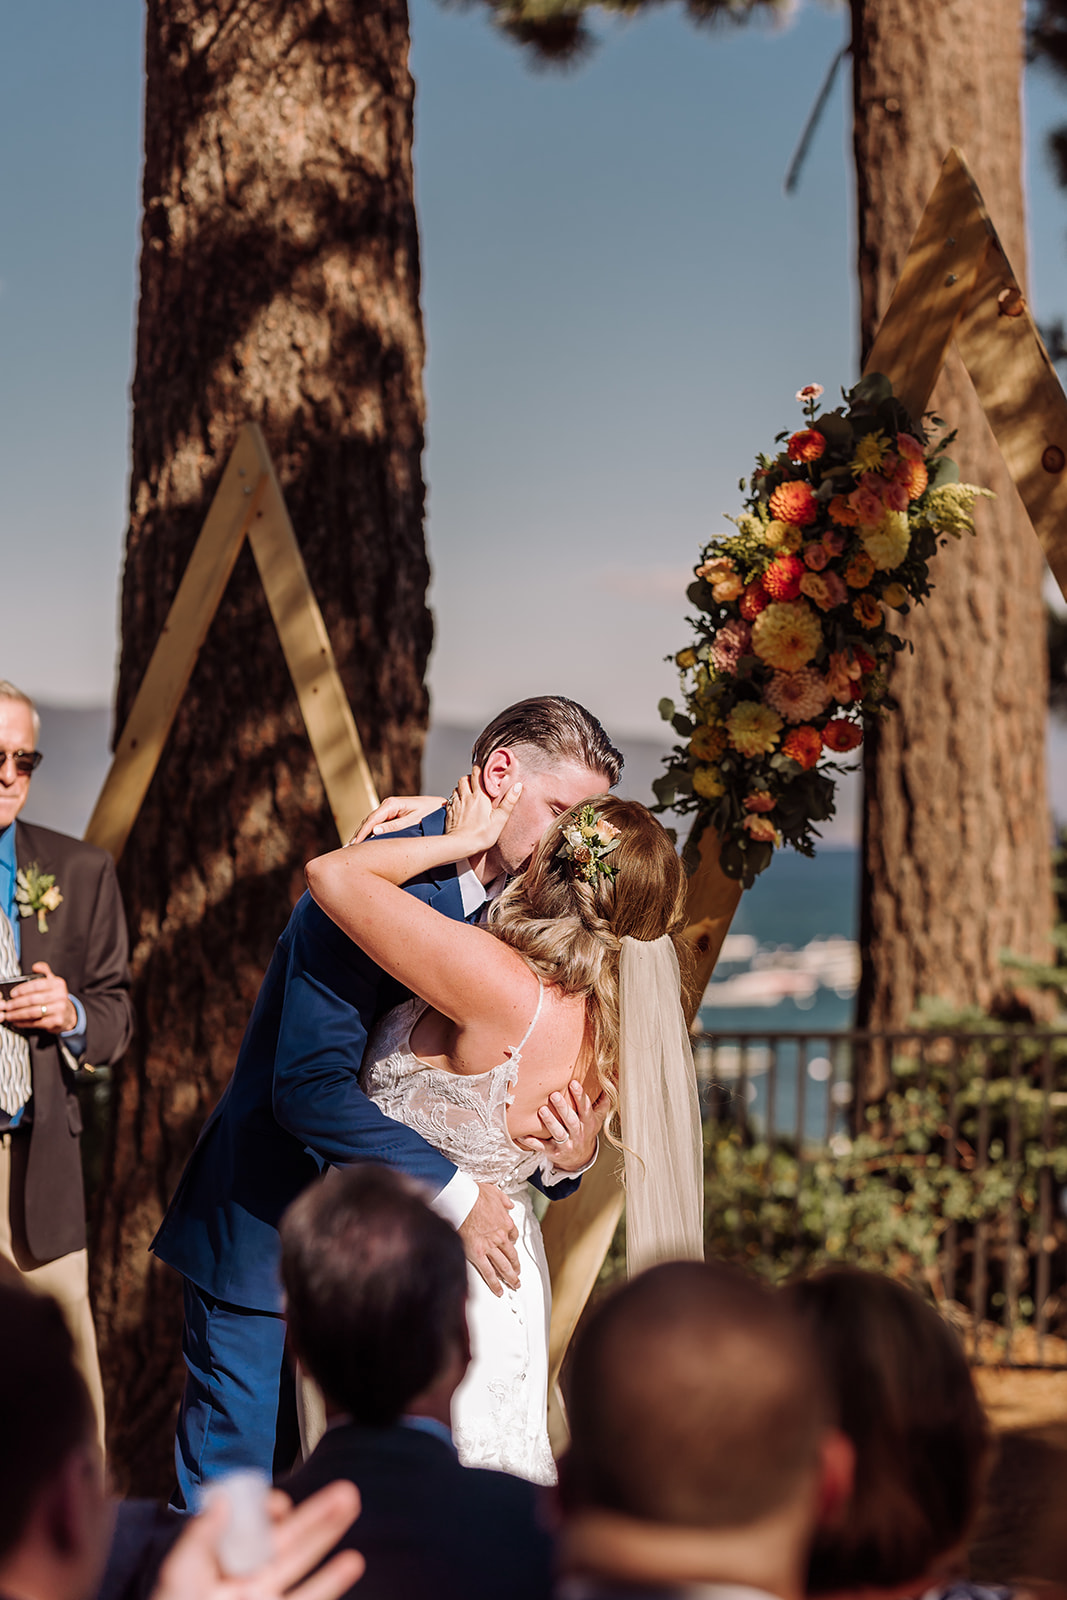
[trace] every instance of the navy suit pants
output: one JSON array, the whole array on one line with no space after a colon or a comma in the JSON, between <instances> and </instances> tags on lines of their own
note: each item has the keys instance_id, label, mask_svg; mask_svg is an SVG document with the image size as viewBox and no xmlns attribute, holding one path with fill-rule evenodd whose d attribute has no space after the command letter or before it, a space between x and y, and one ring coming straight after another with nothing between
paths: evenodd
<instances>
[{"instance_id":1,"label":"navy suit pants","mask_svg":"<svg viewBox=\"0 0 1067 1600\"><path fill-rule=\"evenodd\" d=\"M299 1440L294 1379L285 1351L285 1324L282 1316L228 1304L212 1297L185 1278L183 1348L187 1374L179 1415L175 1448L178 1492L173 1503L177 1509L196 1510L198 1487L233 1471L256 1467L270 1478L290 1471L299 1458Z\"/></svg>"}]
</instances>

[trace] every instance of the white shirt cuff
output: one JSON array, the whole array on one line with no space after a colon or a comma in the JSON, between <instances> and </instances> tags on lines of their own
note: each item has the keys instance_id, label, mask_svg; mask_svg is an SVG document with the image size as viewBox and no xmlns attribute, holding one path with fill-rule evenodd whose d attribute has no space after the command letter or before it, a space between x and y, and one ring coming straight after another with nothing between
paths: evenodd
<instances>
[{"instance_id":1,"label":"white shirt cuff","mask_svg":"<svg viewBox=\"0 0 1067 1600\"><path fill-rule=\"evenodd\" d=\"M550 1186L565 1180L576 1179L587 1173L596 1162L599 1150L599 1138L595 1145L592 1157L583 1167L574 1171L560 1171L555 1168L549 1157L544 1158L541 1167L541 1175L543 1183Z\"/></svg>"},{"instance_id":2,"label":"white shirt cuff","mask_svg":"<svg viewBox=\"0 0 1067 1600\"><path fill-rule=\"evenodd\" d=\"M457 1230L466 1219L479 1197L478 1183L468 1174L458 1171L431 1202L432 1209Z\"/></svg>"}]
</instances>

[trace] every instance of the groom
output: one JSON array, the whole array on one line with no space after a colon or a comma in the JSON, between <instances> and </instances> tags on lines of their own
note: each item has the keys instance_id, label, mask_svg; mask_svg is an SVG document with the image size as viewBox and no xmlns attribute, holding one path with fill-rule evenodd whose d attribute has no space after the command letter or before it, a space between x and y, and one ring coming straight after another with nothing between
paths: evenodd
<instances>
[{"instance_id":1,"label":"groom","mask_svg":"<svg viewBox=\"0 0 1067 1600\"><path fill-rule=\"evenodd\" d=\"M184 1277L183 1353L188 1370L175 1443L180 1502L191 1507L199 1484L239 1468L289 1469L297 1453L295 1400L284 1348L278 1225L285 1208L326 1166L369 1160L398 1168L434 1193L434 1209L457 1228L468 1258L495 1292L518 1279L509 1201L497 1189L458 1171L417 1133L385 1116L360 1090L358 1076L369 1028L404 993L304 895L279 941L247 1027L231 1081L204 1128L151 1249ZM590 795L605 792L619 781L623 760L591 713L562 697L538 697L509 707L486 728L475 743L473 758L494 801L519 781L523 791L493 850L479 861L440 868L405 885L408 890L453 919L476 920L511 875L521 870L552 819ZM541 1114L554 1162L547 1182L554 1196L566 1197L593 1156L603 1111L556 1098ZM445 828L446 810L438 805L415 829L437 834Z\"/></svg>"}]
</instances>

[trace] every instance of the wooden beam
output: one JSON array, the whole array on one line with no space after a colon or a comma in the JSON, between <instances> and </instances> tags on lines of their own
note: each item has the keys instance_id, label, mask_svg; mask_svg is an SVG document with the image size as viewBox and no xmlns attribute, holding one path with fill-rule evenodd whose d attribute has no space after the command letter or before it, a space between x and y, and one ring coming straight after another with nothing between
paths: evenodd
<instances>
[{"instance_id":1,"label":"wooden beam","mask_svg":"<svg viewBox=\"0 0 1067 1600\"><path fill-rule=\"evenodd\" d=\"M143 678L84 837L119 859L151 782L184 693L246 536L250 542L340 838L348 838L378 799L354 719L263 435L255 423L242 426Z\"/></svg>"},{"instance_id":2,"label":"wooden beam","mask_svg":"<svg viewBox=\"0 0 1067 1600\"><path fill-rule=\"evenodd\" d=\"M1067 598L1067 396L1053 367L1000 242L994 237L987 251L970 300L955 332L956 344L1059 587Z\"/></svg>"},{"instance_id":3,"label":"wooden beam","mask_svg":"<svg viewBox=\"0 0 1067 1600\"><path fill-rule=\"evenodd\" d=\"M895 290L864 368L867 373L881 372L892 381L895 394L917 421L926 409L952 339L971 296L994 232L972 177L959 150L953 146L946 157L940 175L920 219Z\"/></svg>"},{"instance_id":4,"label":"wooden beam","mask_svg":"<svg viewBox=\"0 0 1067 1600\"><path fill-rule=\"evenodd\" d=\"M249 539L340 838L347 840L379 800L318 603L315 597L265 441L257 426L251 425L267 486L249 529Z\"/></svg>"},{"instance_id":5,"label":"wooden beam","mask_svg":"<svg viewBox=\"0 0 1067 1600\"><path fill-rule=\"evenodd\" d=\"M220 482L117 745L114 757L85 833L86 840L107 850L118 860L134 825L202 646L267 483L254 434L248 424L241 431Z\"/></svg>"}]
</instances>

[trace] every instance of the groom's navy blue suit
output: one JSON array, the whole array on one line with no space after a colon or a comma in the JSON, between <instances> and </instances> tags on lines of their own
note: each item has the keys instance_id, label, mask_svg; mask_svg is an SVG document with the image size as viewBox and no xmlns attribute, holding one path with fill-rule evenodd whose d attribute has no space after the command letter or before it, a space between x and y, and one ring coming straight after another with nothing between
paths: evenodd
<instances>
[{"instance_id":1,"label":"groom's navy blue suit","mask_svg":"<svg viewBox=\"0 0 1067 1600\"><path fill-rule=\"evenodd\" d=\"M245 1033L231 1081L203 1130L151 1249L186 1278L183 1347L188 1373L179 1421L176 1456L180 1489L187 1505L198 1483L238 1467L287 1468L296 1455L295 1412L284 1352L278 1225L287 1205L328 1166L369 1159L395 1167L439 1192L456 1175L454 1166L412 1130L384 1115L359 1087L358 1076L370 1027L404 992L304 894L276 947ZM455 867L446 866L411 881L405 888L452 919L463 920L463 902ZM440 834L445 823L443 808L408 833ZM562 1180L551 1189L559 1199L574 1191L578 1180Z\"/></svg>"}]
</instances>

